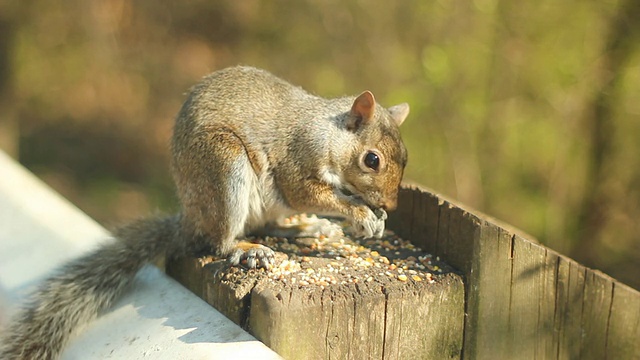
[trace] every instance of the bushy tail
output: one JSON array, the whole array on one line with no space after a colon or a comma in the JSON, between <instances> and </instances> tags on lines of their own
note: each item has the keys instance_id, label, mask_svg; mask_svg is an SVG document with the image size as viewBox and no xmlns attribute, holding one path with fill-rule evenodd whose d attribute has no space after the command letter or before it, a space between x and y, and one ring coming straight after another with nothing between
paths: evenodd
<instances>
[{"instance_id":1,"label":"bushy tail","mask_svg":"<svg viewBox=\"0 0 640 360\"><path fill-rule=\"evenodd\" d=\"M114 235L117 241L111 242L84 256L65 265L43 283L33 295L29 304L7 327L0 342L0 359L56 359L72 334L77 327L95 318L100 310L109 307L131 281L142 266L166 252L174 252L182 248L179 232L179 216L172 216L140 220L117 230Z\"/></svg>"}]
</instances>

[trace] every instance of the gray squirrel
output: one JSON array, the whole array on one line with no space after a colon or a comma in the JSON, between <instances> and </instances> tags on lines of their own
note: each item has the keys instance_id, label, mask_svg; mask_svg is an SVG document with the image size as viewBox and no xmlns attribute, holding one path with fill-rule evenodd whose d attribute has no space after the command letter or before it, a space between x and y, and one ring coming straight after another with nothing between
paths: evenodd
<instances>
[{"instance_id":1,"label":"gray squirrel","mask_svg":"<svg viewBox=\"0 0 640 360\"><path fill-rule=\"evenodd\" d=\"M114 230L114 240L65 265L43 283L20 314L9 324L0 341L0 359L56 359L77 327L95 318L100 310L108 308L132 280L142 266L161 256L178 256L208 246L235 266L241 262L250 268L272 266L275 260L273 249L236 239L281 217L303 212L339 215L350 221L357 235L364 237L380 237L384 231L386 211L396 208L398 190L407 160L407 153L398 129L409 113L409 106L405 103L388 108L381 107L368 90L356 97L327 99L315 96L263 70L250 67L238 66L214 72L192 88L176 119L172 141L172 172L181 206L176 215L149 217Z\"/></svg>"}]
</instances>

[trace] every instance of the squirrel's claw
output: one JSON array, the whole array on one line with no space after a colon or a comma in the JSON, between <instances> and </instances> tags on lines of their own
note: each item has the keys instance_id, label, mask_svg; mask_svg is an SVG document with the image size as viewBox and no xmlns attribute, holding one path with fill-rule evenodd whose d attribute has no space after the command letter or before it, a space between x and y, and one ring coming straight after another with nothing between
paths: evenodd
<instances>
[{"instance_id":1,"label":"squirrel's claw","mask_svg":"<svg viewBox=\"0 0 640 360\"><path fill-rule=\"evenodd\" d=\"M228 256L227 261L232 265L237 265L244 264L248 268L256 268L261 267L267 269L271 268L275 263L275 252L271 249L265 246L259 244L239 243L233 252ZM245 259L246 263L242 264Z\"/></svg>"},{"instance_id":2,"label":"squirrel's claw","mask_svg":"<svg viewBox=\"0 0 640 360\"><path fill-rule=\"evenodd\" d=\"M356 236L366 238L381 238L383 235L385 227L385 221L387 218L387 213L382 209L371 210L370 208L366 207L364 209L364 217L357 219L353 219L352 223Z\"/></svg>"}]
</instances>

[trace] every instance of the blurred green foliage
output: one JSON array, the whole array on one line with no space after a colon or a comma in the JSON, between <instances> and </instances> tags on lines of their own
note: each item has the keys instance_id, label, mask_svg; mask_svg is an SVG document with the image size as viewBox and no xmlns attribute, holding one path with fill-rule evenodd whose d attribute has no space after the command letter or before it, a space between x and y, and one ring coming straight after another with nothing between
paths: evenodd
<instances>
[{"instance_id":1,"label":"blurred green foliage","mask_svg":"<svg viewBox=\"0 0 640 360\"><path fill-rule=\"evenodd\" d=\"M413 112L402 130L411 154L407 177L525 230L549 246L639 288L640 258L640 29L640 2L629 0L552 1L456 0L383 2L315 0L297 1L222 1L158 2L145 0L0 1L0 144L20 161L95 218L108 226L155 210L176 207L168 167L168 143L174 117L189 87L210 71L236 64L249 64L269 70L326 98L371 89L383 105L409 102Z\"/></svg>"}]
</instances>

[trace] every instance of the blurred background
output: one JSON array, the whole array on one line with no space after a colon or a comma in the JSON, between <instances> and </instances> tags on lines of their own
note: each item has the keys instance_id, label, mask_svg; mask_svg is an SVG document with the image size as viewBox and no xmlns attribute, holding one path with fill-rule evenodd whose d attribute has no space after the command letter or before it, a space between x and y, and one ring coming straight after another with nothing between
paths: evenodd
<instances>
[{"instance_id":1,"label":"blurred background","mask_svg":"<svg viewBox=\"0 0 640 360\"><path fill-rule=\"evenodd\" d=\"M411 156L405 177L529 232L546 245L640 289L640 37L640 3L636 0L581 0L553 1L457 0L384 2L315 0L299 1L218 1L160 2L148 0L38 0L22 1L0 0L0 147L107 228L156 210L171 211L177 207L168 167L168 146L174 117L188 88L209 72L238 63L264 68L316 94L331 97L371 90L383 105L410 102L412 113L402 129Z\"/></svg>"}]
</instances>

